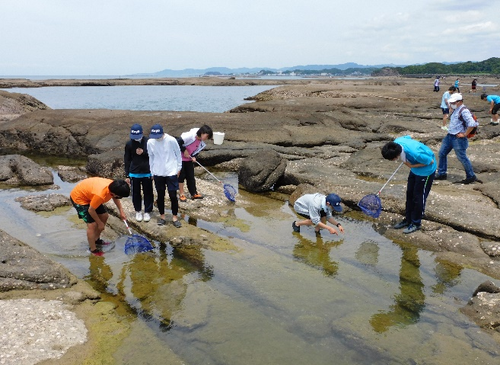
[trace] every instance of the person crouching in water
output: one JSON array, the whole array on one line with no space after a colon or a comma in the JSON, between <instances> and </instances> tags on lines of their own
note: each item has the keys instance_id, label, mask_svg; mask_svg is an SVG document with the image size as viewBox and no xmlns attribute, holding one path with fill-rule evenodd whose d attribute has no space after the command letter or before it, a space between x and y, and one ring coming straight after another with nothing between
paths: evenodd
<instances>
[{"instance_id":1,"label":"person crouching in water","mask_svg":"<svg viewBox=\"0 0 500 365\"><path fill-rule=\"evenodd\" d=\"M184 182L186 179L189 193L190 193L191 199L203 199L203 195L199 194L197 191L194 170L194 164L196 161L196 157L206 146L205 141L213 138L213 131L208 125L204 125L200 128L194 128L187 132L181 133L182 146L180 146L182 153L182 168L179 177L179 200L186 203L187 199L184 193Z\"/></svg>"},{"instance_id":2,"label":"person crouching in water","mask_svg":"<svg viewBox=\"0 0 500 365\"><path fill-rule=\"evenodd\" d=\"M340 232L345 233L342 225L333 218L332 211L342 212L341 199L338 195L332 193L326 196L322 194L317 193L313 194L306 194L297 199L294 205L294 209L298 214L306 219L299 221L293 221L292 226L294 232L300 232L300 226L314 226L316 234L322 229L326 229L332 234L338 234L336 229L327 225L327 221L337 227Z\"/></svg>"},{"instance_id":3,"label":"person crouching in water","mask_svg":"<svg viewBox=\"0 0 500 365\"><path fill-rule=\"evenodd\" d=\"M404 136L395 139L393 142L388 142L382 149L382 155L385 159L393 161L400 158L404 164L410 168L410 171L407 182L406 201L405 218L394 226L395 229L405 228L403 234L410 234L420 229L421 225L421 221L424 214L426 201L432 186L437 165L436 159L434 154L430 148L421 142L414 140L409 136Z\"/></svg>"}]
</instances>

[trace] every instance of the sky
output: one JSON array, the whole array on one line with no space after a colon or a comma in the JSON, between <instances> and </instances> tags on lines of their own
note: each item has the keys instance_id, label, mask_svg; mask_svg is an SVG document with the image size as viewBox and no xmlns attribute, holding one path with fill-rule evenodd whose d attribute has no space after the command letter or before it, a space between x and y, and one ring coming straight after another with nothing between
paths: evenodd
<instances>
[{"instance_id":1,"label":"sky","mask_svg":"<svg viewBox=\"0 0 500 365\"><path fill-rule=\"evenodd\" d=\"M354 62L363 65L392 64L405 65L439 62L481 61L493 57L500 57L500 20L499 16L500 0L419 0L415 1L387 0L279 0L38 0L0 0L0 75L125 75L156 72L166 69L180 70L189 68L202 69L213 67L249 68L278 68L302 65L330 65Z\"/></svg>"}]
</instances>

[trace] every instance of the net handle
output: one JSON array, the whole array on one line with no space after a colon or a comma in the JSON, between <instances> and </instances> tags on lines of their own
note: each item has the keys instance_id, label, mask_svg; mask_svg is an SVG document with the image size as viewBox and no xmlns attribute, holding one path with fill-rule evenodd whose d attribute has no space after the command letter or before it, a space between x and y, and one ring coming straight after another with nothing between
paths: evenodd
<instances>
[{"instance_id":1,"label":"net handle","mask_svg":"<svg viewBox=\"0 0 500 365\"><path fill-rule=\"evenodd\" d=\"M401 162L401 163L398 167L390 177L387 181L377 193L376 195L378 196L389 182L390 182L397 172L401 167L404 163L405 162Z\"/></svg>"},{"instance_id":2,"label":"net handle","mask_svg":"<svg viewBox=\"0 0 500 365\"><path fill-rule=\"evenodd\" d=\"M130 235L132 235L132 231L129 226L126 220L123 220L128 231Z\"/></svg>"},{"instance_id":3,"label":"net handle","mask_svg":"<svg viewBox=\"0 0 500 365\"><path fill-rule=\"evenodd\" d=\"M214 178L220 183L222 184L224 183L220 180L208 170L196 160L195 162L201 167Z\"/></svg>"}]
</instances>

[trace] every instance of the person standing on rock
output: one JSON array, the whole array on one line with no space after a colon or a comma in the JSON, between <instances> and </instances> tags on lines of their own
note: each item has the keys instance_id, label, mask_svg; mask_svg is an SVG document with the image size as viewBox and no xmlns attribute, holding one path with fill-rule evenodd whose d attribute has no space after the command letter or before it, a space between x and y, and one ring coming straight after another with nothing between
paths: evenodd
<instances>
[{"instance_id":1,"label":"person standing on rock","mask_svg":"<svg viewBox=\"0 0 500 365\"><path fill-rule=\"evenodd\" d=\"M144 222L149 222L151 213L153 209L153 186L149 163L149 155L147 151L147 146L148 138L143 136L143 127L139 124L135 124L131 127L130 134L130 140L125 144L124 161L126 180L131 186L132 196L132 200L136 214L136 221L140 222L144 219ZM142 193L144 196L144 216L142 213Z\"/></svg>"},{"instance_id":2,"label":"person standing on rock","mask_svg":"<svg viewBox=\"0 0 500 365\"><path fill-rule=\"evenodd\" d=\"M112 199L119 211L120 217L123 221L127 218L119 199L130 196L130 185L124 180L114 180L98 177L92 177L83 180L76 185L70 194L70 199L77 212L79 219L82 219L87 225L87 238L91 254L102 257L103 253L102 248L112 243L104 241L99 237L104 230L109 216L103 204Z\"/></svg>"},{"instance_id":3,"label":"person standing on rock","mask_svg":"<svg viewBox=\"0 0 500 365\"><path fill-rule=\"evenodd\" d=\"M448 133L442 141L441 147L439 153L439 162L435 180L447 180L447 155L454 149L457 158L463 166L466 174L466 179L457 182L463 184L470 184L476 182L481 182L474 173L472 165L466 153L468 146L468 140L467 136L478 124L474 119L470 111L463 103L463 99L461 93L456 93L450 96L449 103L453 111L450 117L450 121Z\"/></svg>"},{"instance_id":4,"label":"person standing on rock","mask_svg":"<svg viewBox=\"0 0 500 365\"><path fill-rule=\"evenodd\" d=\"M496 95L489 95L485 93L484 92L481 96L481 100L487 101L490 105L490 107L489 112L492 116L490 124L493 125L498 125L499 123L498 118L499 118L497 113L500 109L500 96Z\"/></svg>"},{"instance_id":5,"label":"person standing on rock","mask_svg":"<svg viewBox=\"0 0 500 365\"><path fill-rule=\"evenodd\" d=\"M400 158L404 164L410 168L410 172L407 181L406 201L405 218L394 226L395 230L405 228L403 232L405 234L413 233L421 228L421 221L425 211L426 201L432 186L437 165L437 162L434 154L430 148L421 142L414 140L409 136L404 136L395 139L393 142L388 142L382 149L382 155L385 159L393 161Z\"/></svg>"},{"instance_id":6,"label":"person standing on rock","mask_svg":"<svg viewBox=\"0 0 500 365\"><path fill-rule=\"evenodd\" d=\"M439 83L440 85L440 77L438 76L436 76L436 79L434 81L434 90L432 91L437 92L441 91L440 90Z\"/></svg>"},{"instance_id":7,"label":"person standing on rock","mask_svg":"<svg viewBox=\"0 0 500 365\"><path fill-rule=\"evenodd\" d=\"M182 155L182 167L179 178L179 191L180 195L179 200L186 203L187 199L184 193L184 182L186 179L188 190L192 199L203 199L203 196L197 192L194 170L194 162L196 162L196 157L206 146L205 141L213 138L213 131L208 125L204 125L200 128L194 128L187 132L182 133L180 138L182 143L181 149Z\"/></svg>"},{"instance_id":8,"label":"person standing on rock","mask_svg":"<svg viewBox=\"0 0 500 365\"><path fill-rule=\"evenodd\" d=\"M345 233L342 225L333 218L332 211L342 212L341 199L338 195L334 194L325 195L317 193L313 194L306 194L297 199L294 205L294 210L301 216L305 218L304 220L292 222L292 227L294 232L300 232L300 227L304 225L307 226L315 226L315 233L319 233L321 229L326 229L332 234L338 234L336 229L327 225L327 221L336 226L341 233Z\"/></svg>"},{"instance_id":9,"label":"person standing on rock","mask_svg":"<svg viewBox=\"0 0 500 365\"><path fill-rule=\"evenodd\" d=\"M171 207L173 218L173 225L177 228L181 228L181 223L177 217L179 205L177 195L177 191L179 188L178 178L182 165L181 152L177 140L163 131L162 125L156 124L151 129L147 146L149 157L150 170L153 177L157 194L157 203L160 217L156 223L161 226L166 225L165 214L165 191L168 190L168 194L171 201Z\"/></svg>"},{"instance_id":10,"label":"person standing on rock","mask_svg":"<svg viewBox=\"0 0 500 365\"><path fill-rule=\"evenodd\" d=\"M447 120L449 116L449 112L450 106L448 100L452 94L456 92L456 88L452 85L448 90L443 93L440 107L441 107L443 114L442 129L446 131L448 131L447 124Z\"/></svg>"}]
</instances>

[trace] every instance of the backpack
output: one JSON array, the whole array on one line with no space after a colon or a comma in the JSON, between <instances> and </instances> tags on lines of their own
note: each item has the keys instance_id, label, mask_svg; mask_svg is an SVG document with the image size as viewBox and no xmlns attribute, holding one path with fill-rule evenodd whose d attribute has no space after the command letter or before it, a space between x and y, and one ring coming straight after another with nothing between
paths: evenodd
<instances>
[{"instance_id":1,"label":"backpack","mask_svg":"<svg viewBox=\"0 0 500 365\"><path fill-rule=\"evenodd\" d=\"M470 111L472 117L476 123L476 125L470 132L466 137L469 139L475 136L478 132L479 123L476 115L473 113L468 109L464 107L464 108L461 109L458 118L462 123L466 131L468 128L465 120L462 116L462 113L464 109L466 109Z\"/></svg>"},{"instance_id":2,"label":"backpack","mask_svg":"<svg viewBox=\"0 0 500 365\"><path fill-rule=\"evenodd\" d=\"M174 137L177 141L178 144L181 151L182 152L184 152L186 148L184 144L184 140L180 137Z\"/></svg>"}]
</instances>

